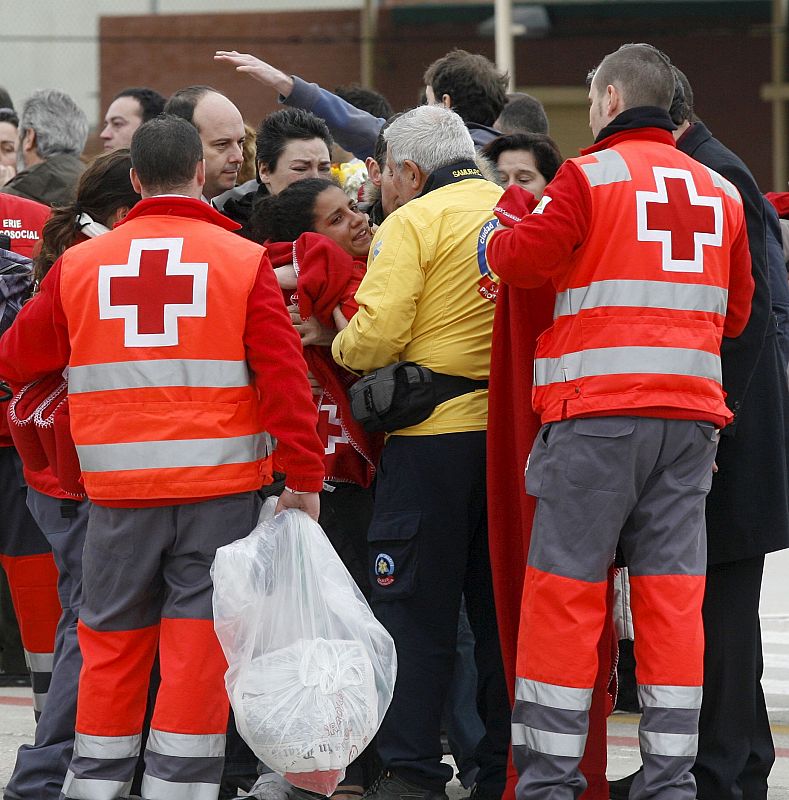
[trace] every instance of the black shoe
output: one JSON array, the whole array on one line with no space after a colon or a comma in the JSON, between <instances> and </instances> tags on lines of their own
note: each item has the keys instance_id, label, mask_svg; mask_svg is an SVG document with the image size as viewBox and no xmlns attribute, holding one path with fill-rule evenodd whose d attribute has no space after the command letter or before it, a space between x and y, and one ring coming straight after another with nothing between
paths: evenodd
<instances>
[{"instance_id":1,"label":"black shoe","mask_svg":"<svg viewBox=\"0 0 789 800\"><path fill-rule=\"evenodd\" d=\"M610 800L629 800L630 791L635 778L642 770L641 768L635 772L616 781L609 781L609 794Z\"/></svg>"},{"instance_id":2,"label":"black shoe","mask_svg":"<svg viewBox=\"0 0 789 800\"><path fill-rule=\"evenodd\" d=\"M385 771L377 778L364 795L365 800L449 800L445 792L438 792L410 782L389 771Z\"/></svg>"}]
</instances>

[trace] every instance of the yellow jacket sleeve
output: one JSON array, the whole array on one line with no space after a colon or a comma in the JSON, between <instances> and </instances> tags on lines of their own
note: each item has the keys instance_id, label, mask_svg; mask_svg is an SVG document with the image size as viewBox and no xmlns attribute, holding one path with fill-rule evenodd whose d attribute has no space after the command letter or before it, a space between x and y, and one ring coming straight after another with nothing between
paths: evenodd
<instances>
[{"instance_id":1,"label":"yellow jacket sleeve","mask_svg":"<svg viewBox=\"0 0 789 800\"><path fill-rule=\"evenodd\" d=\"M367 272L356 293L359 310L333 341L332 354L337 363L354 372L369 372L401 360L399 356L411 339L411 331L417 304L425 284L425 266L430 260L430 249L421 230L407 216L395 213L382 224L372 242Z\"/></svg>"}]
</instances>

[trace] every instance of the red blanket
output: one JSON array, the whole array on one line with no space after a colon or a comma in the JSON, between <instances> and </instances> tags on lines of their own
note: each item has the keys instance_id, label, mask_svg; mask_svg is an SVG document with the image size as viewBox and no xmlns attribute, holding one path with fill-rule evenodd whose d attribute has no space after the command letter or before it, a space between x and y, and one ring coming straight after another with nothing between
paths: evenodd
<instances>
[{"instance_id":1,"label":"red blanket","mask_svg":"<svg viewBox=\"0 0 789 800\"><path fill-rule=\"evenodd\" d=\"M497 614L505 674L512 702L516 675L516 661L522 590L536 500L525 493L524 467L541 422L531 406L533 363L537 337L552 324L555 293L550 283L536 289L520 289L502 284L497 297L492 346L489 399L488 446L488 494L489 544ZM581 769L589 783L583 800L608 800L608 785L606 779L606 718L613 708L613 697L609 692L617 646L610 614L598 650L600 665L591 708L589 734ZM517 776L511 762L504 800L513 800ZM614 602L612 579L609 585L610 602ZM529 213L524 207L516 212Z\"/></svg>"},{"instance_id":2,"label":"red blanket","mask_svg":"<svg viewBox=\"0 0 789 800\"><path fill-rule=\"evenodd\" d=\"M368 434L352 417L347 391L359 377L337 366L326 347L307 346L303 351L310 371L324 390L324 395L319 402L319 433L325 445L326 479L353 483L365 487L371 484L383 444L383 435ZM331 312L339 305L346 319L352 317L358 309L354 295L366 271L366 264L356 261L333 241L323 235L307 232L294 243L265 243L274 267L292 263L297 272L297 291L295 295L286 294L286 302L297 303L302 318L313 316L326 327L335 327Z\"/></svg>"}]
</instances>

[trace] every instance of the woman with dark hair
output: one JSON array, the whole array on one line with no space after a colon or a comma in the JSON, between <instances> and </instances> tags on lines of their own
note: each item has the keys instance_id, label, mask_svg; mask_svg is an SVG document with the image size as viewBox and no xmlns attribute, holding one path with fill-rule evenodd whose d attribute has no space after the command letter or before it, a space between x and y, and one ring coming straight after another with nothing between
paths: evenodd
<instances>
[{"instance_id":1,"label":"woman with dark hair","mask_svg":"<svg viewBox=\"0 0 789 800\"><path fill-rule=\"evenodd\" d=\"M531 192L537 199L541 197L546 185L552 180L562 162L562 157L557 145L548 135L533 133L517 133L502 136L490 142L481 151L492 163L497 171L499 184L504 188L514 185L519 185Z\"/></svg>"},{"instance_id":2,"label":"woman with dark hair","mask_svg":"<svg viewBox=\"0 0 789 800\"><path fill-rule=\"evenodd\" d=\"M331 328L334 310L338 305L345 317L351 317L358 308L352 298L366 270L366 261L372 237L367 219L337 184L329 180L312 178L294 183L277 194L263 199L256 208L252 220L253 237L265 245L294 318L314 317ZM372 513L371 486L383 439L365 432L351 415L346 391L357 378L336 365L326 347L306 346L304 352L312 378L313 392L319 411L318 431L325 448L325 491L321 493L320 524L363 593L368 596L366 533ZM369 747L347 769L345 779L332 796L344 800L359 797L372 780L376 771L374 747ZM302 789L290 789L290 797L305 800L311 796ZM266 797L256 786L250 794L254 797Z\"/></svg>"},{"instance_id":3,"label":"woman with dark hair","mask_svg":"<svg viewBox=\"0 0 789 800\"><path fill-rule=\"evenodd\" d=\"M59 373L18 391L12 401L18 418L11 426L24 466L24 475L28 485L27 502L33 517L51 546L58 573L57 581L62 613L58 624L52 673L46 704L38 721L34 744L20 747L13 774L5 790L6 797L14 799L32 797L54 800L59 797L73 749L79 672L82 664L77 637L77 622L81 601L82 553L87 527L89 503L82 492L76 454L68 429L68 414L64 414L66 390ZM131 162L128 150L119 150L98 156L80 178L74 204L54 210L44 229L40 252L33 265L36 282L43 280L53 264L67 248L107 231L115 222L124 217L140 198L132 187L129 174ZM27 443L27 454L18 429L19 418L41 421L42 432L30 434L37 421L27 425L23 438Z\"/></svg>"},{"instance_id":4,"label":"woman with dark hair","mask_svg":"<svg viewBox=\"0 0 789 800\"><path fill-rule=\"evenodd\" d=\"M293 183L309 178L329 178L331 171L331 158L330 153L333 141L325 122L309 112L293 108L284 108L266 116L258 127L255 142L256 152L255 159L257 174L255 182L249 181L219 198L217 207L225 214L243 226L241 234L253 239L248 223L257 204L268 195L275 195Z\"/></svg>"}]
</instances>

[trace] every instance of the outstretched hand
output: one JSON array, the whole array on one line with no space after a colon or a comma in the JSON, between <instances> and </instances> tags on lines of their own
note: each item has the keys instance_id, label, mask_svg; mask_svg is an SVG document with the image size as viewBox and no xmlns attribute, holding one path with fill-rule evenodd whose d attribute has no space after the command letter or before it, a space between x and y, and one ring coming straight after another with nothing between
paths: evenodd
<instances>
[{"instance_id":1,"label":"outstretched hand","mask_svg":"<svg viewBox=\"0 0 789 800\"><path fill-rule=\"evenodd\" d=\"M273 66L250 54L240 53L236 51L217 51L214 57L215 60L229 63L235 66L237 72L247 73L254 79L275 90L284 97L288 97L293 90L294 82L292 78Z\"/></svg>"}]
</instances>

